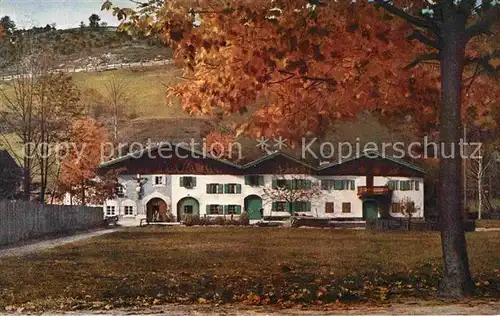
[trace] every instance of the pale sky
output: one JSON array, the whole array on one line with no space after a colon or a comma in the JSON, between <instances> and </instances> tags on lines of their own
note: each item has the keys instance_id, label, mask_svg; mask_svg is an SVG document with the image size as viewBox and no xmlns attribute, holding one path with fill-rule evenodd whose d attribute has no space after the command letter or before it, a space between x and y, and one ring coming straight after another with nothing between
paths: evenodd
<instances>
[{"instance_id":1,"label":"pale sky","mask_svg":"<svg viewBox=\"0 0 500 316\"><path fill-rule=\"evenodd\" d=\"M0 17L7 15L11 17L16 24L17 28L29 28L33 26L44 26L55 22L57 29L78 27L81 21L88 25L89 21L88 18L93 13L98 14L101 18L101 22L107 22L109 26L114 26L118 24L117 19L111 15L111 11L99 11L104 0L0 0ZM117 5L123 7L134 7L134 4L127 0L112 0L113 5Z\"/></svg>"}]
</instances>

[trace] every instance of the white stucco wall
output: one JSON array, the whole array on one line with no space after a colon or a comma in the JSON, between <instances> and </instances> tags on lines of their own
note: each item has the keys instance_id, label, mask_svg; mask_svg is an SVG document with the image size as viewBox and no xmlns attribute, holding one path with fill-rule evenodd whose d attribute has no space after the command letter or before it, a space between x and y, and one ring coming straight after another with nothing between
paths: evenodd
<instances>
[{"instance_id":1,"label":"white stucco wall","mask_svg":"<svg viewBox=\"0 0 500 316\"><path fill-rule=\"evenodd\" d=\"M272 202L266 198L262 187L245 185L245 175L186 175L165 175L165 182L161 185L154 185L154 175L140 175L147 180L143 186L143 193L142 198L138 200L136 175L128 175L120 176L120 181L126 188L125 197L107 201L104 206L109 205L115 205L117 215L124 216L124 205L134 205L134 215L138 217L145 217L146 211L146 204L153 198L161 198L167 203L173 215L177 217L177 202L186 197L198 199L201 217L206 214L206 206L211 204L228 205L240 205L243 212L245 197L252 195L260 196L263 201L264 216L289 216L289 212L271 212ZM264 186L270 188L274 179L301 179L310 180L319 186L321 180L355 180L355 190L322 190L322 196L311 201L311 210L310 215L320 217L343 218L363 218L363 201L357 196L357 187L366 185L366 176L327 176L305 175L274 175L266 174L264 178ZM419 182L419 191L403 191L397 190L393 192L393 202L398 202L405 197L410 197L420 210L414 217L423 217L424 211L424 184L422 178L389 177L374 177L374 186L385 186L389 180L414 180ZM231 194L226 193L218 194L210 194L205 191L208 183L227 184L232 183L241 185L241 193ZM190 188L180 187L180 177L191 176L196 178L196 187ZM351 213L342 213L342 202L351 202ZM327 202L334 202L334 213L325 213L325 206ZM390 214L396 217L405 216L399 213Z\"/></svg>"},{"instance_id":2,"label":"white stucco wall","mask_svg":"<svg viewBox=\"0 0 500 316\"><path fill-rule=\"evenodd\" d=\"M361 218L363 215L363 203L357 194L357 186L366 186L366 177L362 176L317 176L319 180L355 180L355 190L322 190L325 194L322 201L318 201L318 217L347 218ZM325 202L334 202L334 213L325 213ZM351 202L351 213L342 213L342 202Z\"/></svg>"},{"instance_id":3,"label":"white stucco wall","mask_svg":"<svg viewBox=\"0 0 500 316\"><path fill-rule=\"evenodd\" d=\"M419 191L413 190L408 191L394 190L392 196L392 202L396 203L401 201L405 198L410 198L415 204L418 209L417 213L412 216L415 217L424 217L424 183L422 178L395 177L374 177L374 186L383 186L387 185L388 181L393 180L403 181L408 180L413 180L419 182ZM402 213L393 213L391 209L391 216L396 217L405 217Z\"/></svg>"}]
</instances>

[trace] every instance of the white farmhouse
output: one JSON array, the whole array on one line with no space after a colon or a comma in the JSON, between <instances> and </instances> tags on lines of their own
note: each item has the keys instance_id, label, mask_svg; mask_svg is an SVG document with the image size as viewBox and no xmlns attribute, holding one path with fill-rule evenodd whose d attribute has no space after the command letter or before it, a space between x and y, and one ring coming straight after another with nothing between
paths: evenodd
<instances>
[{"instance_id":1,"label":"white farmhouse","mask_svg":"<svg viewBox=\"0 0 500 316\"><path fill-rule=\"evenodd\" d=\"M313 166L284 153L277 152L245 165L238 165L231 162L207 156L177 144L170 155L162 151L162 146L151 147L139 154L135 153L106 162L100 166L101 173L111 170L121 170L116 198L105 201L104 210L107 216L117 215L122 221L138 222L141 218L152 222L154 216L161 221L181 221L186 214L212 217L233 215L237 216L246 211L251 221L255 222L265 218L285 218L296 212L316 217L358 221L377 218L381 216L402 217L401 203L406 197L414 201L417 211L412 217L422 218L424 214L424 171L416 166L405 161L381 156L372 152L340 163L317 166ZM271 200L264 191L279 187L285 187L291 190L298 188L310 188L314 186L322 191L310 201L297 201Z\"/></svg>"}]
</instances>

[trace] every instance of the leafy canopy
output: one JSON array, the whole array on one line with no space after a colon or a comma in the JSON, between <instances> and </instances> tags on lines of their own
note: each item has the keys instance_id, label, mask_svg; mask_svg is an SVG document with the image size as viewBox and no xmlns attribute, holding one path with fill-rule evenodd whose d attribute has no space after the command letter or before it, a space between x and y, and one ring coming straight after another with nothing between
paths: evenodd
<instances>
[{"instance_id":1,"label":"leafy canopy","mask_svg":"<svg viewBox=\"0 0 500 316\"><path fill-rule=\"evenodd\" d=\"M394 1L394 6L385 1L374 1L386 10L380 10L371 2L331 1L327 2L298 0L276 1L249 1L173 0L169 1L150 1L135 8L113 8L109 1L103 5L103 9L113 9L115 15L122 20L122 28L134 33L161 37L175 49L177 63L184 68L183 81L169 89L169 94L180 98L184 109L190 113L206 115L241 113L252 110L252 119L241 126L240 130L256 135L281 135L292 138L308 133L320 134L325 127L338 120L350 119L361 110L378 110L386 120L403 119L410 129L423 132L437 131L438 123L440 81L438 64L432 61L439 57L438 39L432 38L432 25L439 22L442 6L451 1L439 1L434 5L421 1ZM467 48L467 58L471 65L464 83L464 116L471 105L485 119L477 123L490 127L496 121L490 114L499 96L498 83L490 77L477 76L476 61L494 58L499 33L481 33L478 38L470 42ZM475 16L470 16L471 24L493 2L485 0ZM415 27L389 13L408 16L413 13ZM457 10L465 10L464 6L472 1L455 4ZM406 8L399 11L396 6Z\"/></svg>"}]
</instances>

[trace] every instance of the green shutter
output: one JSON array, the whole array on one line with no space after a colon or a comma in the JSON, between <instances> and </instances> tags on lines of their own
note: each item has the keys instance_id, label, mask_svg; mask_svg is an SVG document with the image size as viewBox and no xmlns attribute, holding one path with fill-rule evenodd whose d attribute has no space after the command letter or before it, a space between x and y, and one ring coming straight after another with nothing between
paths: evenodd
<instances>
[{"instance_id":1,"label":"green shutter","mask_svg":"<svg viewBox=\"0 0 500 316\"><path fill-rule=\"evenodd\" d=\"M224 186L222 185L224 184L218 184L217 194L218 193L223 193Z\"/></svg>"},{"instance_id":2,"label":"green shutter","mask_svg":"<svg viewBox=\"0 0 500 316\"><path fill-rule=\"evenodd\" d=\"M272 211L276 211L277 209L277 202L272 202Z\"/></svg>"},{"instance_id":3,"label":"green shutter","mask_svg":"<svg viewBox=\"0 0 500 316\"><path fill-rule=\"evenodd\" d=\"M400 190L403 191L407 191L408 182L406 181L401 181L400 184Z\"/></svg>"},{"instance_id":4,"label":"green shutter","mask_svg":"<svg viewBox=\"0 0 500 316\"><path fill-rule=\"evenodd\" d=\"M192 181L193 187L196 187L197 182L196 181L196 177L192 177Z\"/></svg>"},{"instance_id":5,"label":"green shutter","mask_svg":"<svg viewBox=\"0 0 500 316\"><path fill-rule=\"evenodd\" d=\"M272 180L272 188L275 189L277 188L277 180Z\"/></svg>"},{"instance_id":6,"label":"green shutter","mask_svg":"<svg viewBox=\"0 0 500 316\"><path fill-rule=\"evenodd\" d=\"M224 189L224 193L229 193L229 184L225 184L223 185Z\"/></svg>"},{"instance_id":7,"label":"green shutter","mask_svg":"<svg viewBox=\"0 0 500 316\"><path fill-rule=\"evenodd\" d=\"M260 186L263 186L264 184L264 176L258 176L258 180L260 181L258 181Z\"/></svg>"},{"instance_id":8,"label":"green shutter","mask_svg":"<svg viewBox=\"0 0 500 316\"><path fill-rule=\"evenodd\" d=\"M289 212L292 212L293 210L293 203L287 202L285 204L285 210Z\"/></svg>"},{"instance_id":9,"label":"green shutter","mask_svg":"<svg viewBox=\"0 0 500 316\"><path fill-rule=\"evenodd\" d=\"M249 176L245 176L245 185L249 185L250 180L249 182Z\"/></svg>"},{"instance_id":10,"label":"green shutter","mask_svg":"<svg viewBox=\"0 0 500 316\"><path fill-rule=\"evenodd\" d=\"M223 206L224 210L224 214L227 214L229 209L229 205L225 205Z\"/></svg>"},{"instance_id":11,"label":"green shutter","mask_svg":"<svg viewBox=\"0 0 500 316\"><path fill-rule=\"evenodd\" d=\"M311 189L312 187L312 181L311 180L307 180L306 183L306 187L307 189Z\"/></svg>"},{"instance_id":12,"label":"green shutter","mask_svg":"<svg viewBox=\"0 0 500 316\"><path fill-rule=\"evenodd\" d=\"M418 191L419 191L419 181L415 181L415 190Z\"/></svg>"},{"instance_id":13,"label":"green shutter","mask_svg":"<svg viewBox=\"0 0 500 316\"><path fill-rule=\"evenodd\" d=\"M311 202L306 202L306 211L309 212L311 211Z\"/></svg>"},{"instance_id":14,"label":"green shutter","mask_svg":"<svg viewBox=\"0 0 500 316\"><path fill-rule=\"evenodd\" d=\"M334 180L334 189L337 190L341 190L342 188L342 181L340 180Z\"/></svg>"},{"instance_id":15,"label":"green shutter","mask_svg":"<svg viewBox=\"0 0 500 316\"><path fill-rule=\"evenodd\" d=\"M210 190L210 184L206 184L206 191L209 195L211 193Z\"/></svg>"},{"instance_id":16,"label":"green shutter","mask_svg":"<svg viewBox=\"0 0 500 316\"><path fill-rule=\"evenodd\" d=\"M206 213L207 215L211 213L209 213L210 211L210 205L206 205Z\"/></svg>"},{"instance_id":17,"label":"green shutter","mask_svg":"<svg viewBox=\"0 0 500 316\"><path fill-rule=\"evenodd\" d=\"M350 180L351 188L351 190L355 190L355 181L354 180Z\"/></svg>"},{"instance_id":18,"label":"green shutter","mask_svg":"<svg viewBox=\"0 0 500 316\"><path fill-rule=\"evenodd\" d=\"M183 183L184 185L183 181L183 177L180 177L180 187L183 187Z\"/></svg>"},{"instance_id":19,"label":"green shutter","mask_svg":"<svg viewBox=\"0 0 500 316\"><path fill-rule=\"evenodd\" d=\"M236 189L236 193L241 193L241 184L237 184Z\"/></svg>"},{"instance_id":20,"label":"green shutter","mask_svg":"<svg viewBox=\"0 0 500 316\"><path fill-rule=\"evenodd\" d=\"M292 180L288 180L287 182L287 186L288 188L294 190L292 189L296 189L300 188L298 186L298 180L294 179Z\"/></svg>"},{"instance_id":21,"label":"green shutter","mask_svg":"<svg viewBox=\"0 0 500 316\"><path fill-rule=\"evenodd\" d=\"M239 216L241 213L241 205L236 205L236 212Z\"/></svg>"}]
</instances>

